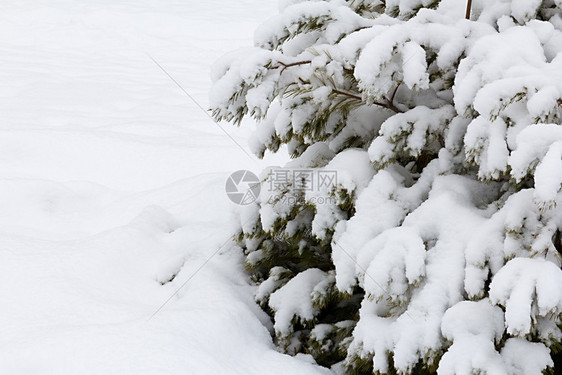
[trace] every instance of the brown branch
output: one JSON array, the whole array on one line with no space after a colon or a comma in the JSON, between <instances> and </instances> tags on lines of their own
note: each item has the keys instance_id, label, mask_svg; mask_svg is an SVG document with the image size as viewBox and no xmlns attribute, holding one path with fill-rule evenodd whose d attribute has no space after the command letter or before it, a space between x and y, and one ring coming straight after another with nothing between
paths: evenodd
<instances>
[{"instance_id":1,"label":"brown branch","mask_svg":"<svg viewBox=\"0 0 562 375\"><path fill-rule=\"evenodd\" d=\"M392 94L390 99L389 100L390 103L393 103L398 90L401 84L400 82L395 88Z\"/></svg>"},{"instance_id":2,"label":"brown branch","mask_svg":"<svg viewBox=\"0 0 562 375\"><path fill-rule=\"evenodd\" d=\"M357 95L339 90L337 89L332 89L332 93L333 92L337 94L345 96L362 101L363 99L363 98Z\"/></svg>"},{"instance_id":3,"label":"brown branch","mask_svg":"<svg viewBox=\"0 0 562 375\"><path fill-rule=\"evenodd\" d=\"M466 11L466 19L469 20L470 20L471 13L472 1L473 0L468 0Z\"/></svg>"},{"instance_id":4,"label":"brown branch","mask_svg":"<svg viewBox=\"0 0 562 375\"><path fill-rule=\"evenodd\" d=\"M382 105L384 107L395 112L396 113L402 113L404 112L397 107L390 101L387 98L387 102ZM381 105L378 103L373 103L379 105Z\"/></svg>"},{"instance_id":5,"label":"brown branch","mask_svg":"<svg viewBox=\"0 0 562 375\"><path fill-rule=\"evenodd\" d=\"M270 69L277 69L282 68L280 74L282 74L286 69L290 67L302 65L309 64L313 61L310 60L304 60L306 61L301 61L287 64L282 62L279 62L280 65L271 67Z\"/></svg>"}]
</instances>

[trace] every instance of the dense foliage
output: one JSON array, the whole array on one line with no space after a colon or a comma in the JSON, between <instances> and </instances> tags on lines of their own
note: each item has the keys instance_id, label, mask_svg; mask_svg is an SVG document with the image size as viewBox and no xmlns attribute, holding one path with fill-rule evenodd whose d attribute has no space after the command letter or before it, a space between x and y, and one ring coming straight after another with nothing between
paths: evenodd
<instances>
[{"instance_id":1,"label":"dense foliage","mask_svg":"<svg viewBox=\"0 0 562 375\"><path fill-rule=\"evenodd\" d=\"M561 371L562 252L562 193L562 0L473 0L470 19L465 19L466 3L456 0L341 0L321 1L281 0L279 15L266 22L256 33L255 47L229 54L215 65L211 99L214 118L239 123L248 115L258 120L252 147L258 157L285 147L294 160L283 168L264 170L261 199L240 210L240 243L245 250L247 267L258 286L256 299L273 318L275 343L289 354L308 353L320 364L343 373L536 374Z\"/></svg>"}]
</instances>

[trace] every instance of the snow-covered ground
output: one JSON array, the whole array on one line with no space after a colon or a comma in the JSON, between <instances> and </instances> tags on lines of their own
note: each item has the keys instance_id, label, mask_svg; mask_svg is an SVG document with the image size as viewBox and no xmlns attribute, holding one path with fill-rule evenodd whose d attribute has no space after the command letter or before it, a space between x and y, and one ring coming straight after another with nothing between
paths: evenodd
<instances>
[{"instance_id":1,"label":"snow-covered ground","mask_svg":"<svg viewBox=\"0 0 562 375\"><path fill-rule=\"evenodd\" d=\"M309 374L326 372L303 361L277 353L271 344L263 313L253 304L251 288L242 269L240 255L225 245L235 229L223 185L228 174L243 167L258 171L263 165L245 155L150 59L155 58L203 107L207 107L210 64L225 51L251 43L251 35L257 24L276 11L276 0L191 0L13 1L0 2L0 302L0 374ZM224 129L245 146L246 131L223 124Z\"/></svg>"}]
</instances>

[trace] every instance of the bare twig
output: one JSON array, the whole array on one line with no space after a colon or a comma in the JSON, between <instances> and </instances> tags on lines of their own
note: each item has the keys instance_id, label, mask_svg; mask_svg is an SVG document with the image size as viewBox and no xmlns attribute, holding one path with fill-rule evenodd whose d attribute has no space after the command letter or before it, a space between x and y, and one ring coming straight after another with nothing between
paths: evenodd
<instances>
[{"instance_id":1,"label":"bare twig","mask_svg":"<svg viewBox=\"0 0 562 375\"><path fill-rule=\"evenodd\" d=\"M398 90L401 84L400 82L395 88L392 94L390 99L389 100L390 103L393 103Z\"/></svg>"},{"instance_id":2,"label":"bare twig","mask_svg":"<svg viewBox=\"0 0 562 375\"><path fill-rule=\"evenodd\" d=\"M472 0L468 0L467 4L466 13L466 19L469 20L470 20L471 12Z\"/></svg>"},{"instance_id":3,"label":"bare twig","mask_svg":"<svg viewBox=\"0 0 562 375\"><path fill-rule=\"evenodd\" d=\"M333 92L337 94L349 97L361 101L363 100L362 97L359 96L351 93L346 92L336 89L332 89L332 93Z\"/></svg>"},{"instance_id":4,"label":"bare twig","mask_svg":"<svg viewBox=\"0 0 562 375\"><path fill-rule=\"evenodd\" d=\"M274 66L270 68L273 69L277 69L282 68L280 72L281 75L286 69L290 67L302 65L309 64L313 61L309 60L304 60L306 61L301 61L287 64L282 62L279 62L280 65Z\"/></svg>"},{"instance_id":5,"label":"bare twig","mask_svg":"<svg viewBox=\"0 0 562 375\"><path fill-rule=\"evenodd\" d=\"M382 105L384 107L390 110L391 110L396 113L403 113L403 111L401 110L392 103L391 101L387 100L387 103ZM380 104L375 102L374 104L380 105Z\"/></svg>"}]
</instances>

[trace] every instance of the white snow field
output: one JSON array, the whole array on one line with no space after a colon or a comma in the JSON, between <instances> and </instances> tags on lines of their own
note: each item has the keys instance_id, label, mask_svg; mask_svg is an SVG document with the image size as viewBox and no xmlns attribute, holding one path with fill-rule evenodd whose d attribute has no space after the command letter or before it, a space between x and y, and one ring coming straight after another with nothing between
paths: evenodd
<instances>
[{"instance_id":1,"label":"white snow field","mask_svg":"<svg viewBox=\"0 0 562 375\"><path fill-rule=\"evenodd\" d=\"M254 27L276 11L276 0L140 0L54 1L8 0L0 2L0 302L0 374L320 374L329 372L309 363L306 357L294 358L275 352L266 326L270 323L253 301L253 292L241 264L241 254L225 245L236 230L231 213L232 206L223 189L228 174L244 167L257 171L264 165L250 158L150 60L151 55L206 109L211 63L228 50L250 44ZM222 127L246 147L246 133L224 123Z\"/></svg>"}]
</instances>

